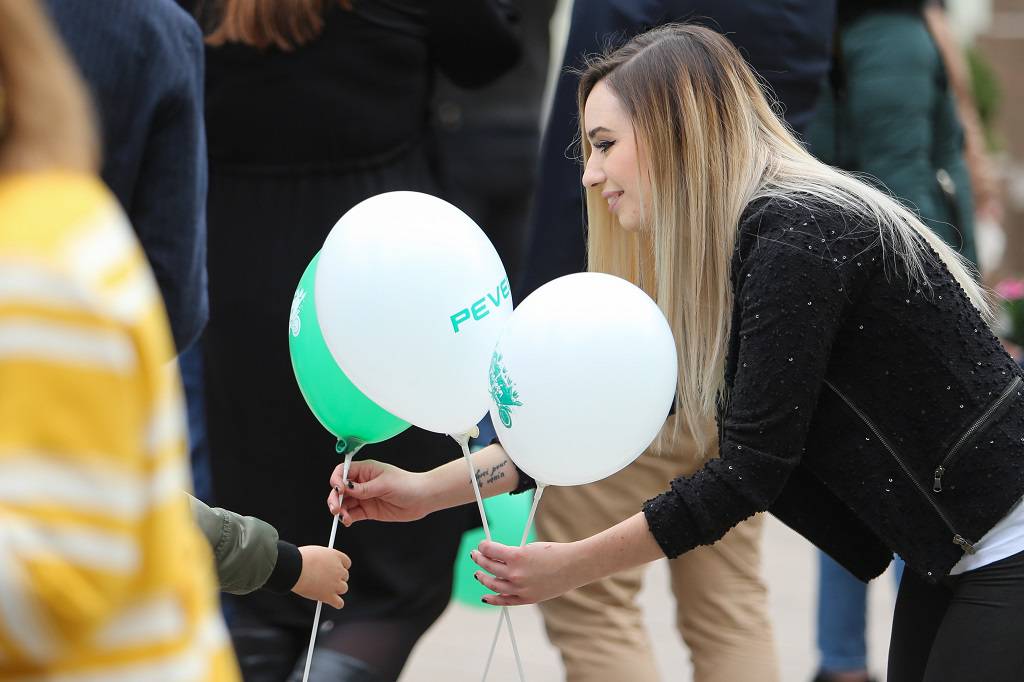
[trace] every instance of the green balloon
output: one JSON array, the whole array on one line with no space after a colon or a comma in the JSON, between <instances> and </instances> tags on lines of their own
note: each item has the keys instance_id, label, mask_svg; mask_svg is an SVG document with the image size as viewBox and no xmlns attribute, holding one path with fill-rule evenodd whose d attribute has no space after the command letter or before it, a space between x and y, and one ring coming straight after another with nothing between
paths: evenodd
<instances>
[{"instance_id":1,"label":"green balloon","mask_svg":"<svg viewBox=\"0 0 1024 682\"><path fill-rule=\"evenodd\" d=\"M316 312L314 283L319 256L318 252L305 270L293 298L289 322L289 349L295 376L301 392L311 410L324 427L339 439L338 452L342 453L356 449L364 444L384 441L406 430L410 424L392 415L365 396L349 379L335 361L322 335Z\"/></svg>"},{"instance_id":2,"label":"green balloon","mask_svg":"<svg viewBox=\"0 0 1024 682\"><path fill-rule=\"evenodd\" d=\"M534 492L527 492L516 495L505 494L483 500L493 541L512 546L519 546L533 500ZM481 568L469 558L470 551L486 538L483 528L475 528L463 534L454 569L452 598L471 607L487 607L481 601L481 597L494 593L475 580L473 574ZM532 528L526 542L534 541L534 533Z\"/></svg>"}]
</instances>

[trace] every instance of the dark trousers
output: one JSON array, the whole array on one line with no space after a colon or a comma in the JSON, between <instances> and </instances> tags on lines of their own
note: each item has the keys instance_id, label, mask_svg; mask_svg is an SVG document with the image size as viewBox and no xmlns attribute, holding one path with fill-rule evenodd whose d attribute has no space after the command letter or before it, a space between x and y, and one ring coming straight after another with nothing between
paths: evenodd
<instances>
[{"instance_id":1,"label":"dark trousers","mask_svg":"<svg viewBox=\"0 0 1024 682\"><path fill-rule=\"evenodd\" d=\"M888 682L1018 682L1024 679L1024 551L1005 559L960 575L945 578L937 585L930 584L911 570L905 571L899 590L894 617L888 664Z\"/></svg>"},{"instance_id":2,"label":"dark trousers","mask_svg":"<svg viewBox=\"0 0 1024 682\"><path fill-rule=\"evenodd\" d=\"M433 618L423 618L421 614L411 614L406 618L359 621L339 624L331 621L322 622L314 649L309 678L310 682L393 682L398 678L413 647L438 614L432 614ZM301 682L310 634L308 628L284 628L250 617L240 608L234 615L231 630L233 644L245 682Z\"/></svg>"}]
</instances>

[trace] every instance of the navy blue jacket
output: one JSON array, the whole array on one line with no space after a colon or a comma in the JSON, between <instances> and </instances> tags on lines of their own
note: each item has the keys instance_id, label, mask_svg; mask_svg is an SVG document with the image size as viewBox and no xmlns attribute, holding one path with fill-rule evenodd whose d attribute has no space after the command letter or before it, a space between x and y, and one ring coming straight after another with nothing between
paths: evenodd
<instances>
[{"instance_id":1,"label":"navy blue jacket","mask_svg":"<svg viewBox=\"0 0 1024 682\"><path fill-rule=\"evenodd\" d=\"M516 282L517 301L548 280L586 269L584 211L580 181L582 172L573 141L579 136L576 97L578 78L565 69L580 66L582 55L598 52L611 40L614 45L653 27L675 21L699 22L725 34L740 50L751 65L767 81L784 107L787 123L801 133L811 119L821 85L831 65L831 45L836 9L834 0L792 0L783 4L750 0L577 0L574 5L566 50L542 144L540 165L527 236L525 265Z\"/></svg>"},{"instance_id":2,"label":"navy blue jacket","mask_svg":"<svg viewBox=\"0 0 1024 682\"><path fill-rule=\"evenodd\" d=\"M183 350L198 337L207 320L205 207L207 186L206 145L203 121L203 37L193 18L171 0L105 0L96 3L77 0L47 0L49 12L90 89L97 109L103 144L102 178L121 202L137 234L156 277L166 307L177 349Z\"/></svg>"}]
</instances>

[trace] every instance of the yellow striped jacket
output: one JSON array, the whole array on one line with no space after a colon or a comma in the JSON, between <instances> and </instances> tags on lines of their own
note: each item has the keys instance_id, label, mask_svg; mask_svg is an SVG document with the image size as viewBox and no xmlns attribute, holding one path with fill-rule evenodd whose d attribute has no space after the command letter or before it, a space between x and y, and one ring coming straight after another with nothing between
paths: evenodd
<instances>
[{"instance_id":1,"label":"yellow striped jacket","mask_svg":"<svg viewBox=\"0 0 1024 682\"><path fill-rule=\"evenodd\" d=\"M0 177L0 680L91 682L238 680L238 672L219 612L209 549L191 522L186 497L186 433L183 407L166 317L148 264L115 200L96 179L76 174L47 173Z\"/></svg>"}]
</instances>

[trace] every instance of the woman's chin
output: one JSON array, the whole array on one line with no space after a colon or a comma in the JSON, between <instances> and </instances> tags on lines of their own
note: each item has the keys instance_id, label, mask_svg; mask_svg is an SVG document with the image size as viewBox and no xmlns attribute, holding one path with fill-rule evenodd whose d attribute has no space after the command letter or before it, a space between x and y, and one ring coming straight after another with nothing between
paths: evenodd
<instances>
[{"instance_id":1,"label":"woman's chin","mask_svg":"<svg viewBox=\"0 0 1024 682\"><path fill-rule=\"evenodd\" d=\"M626 214L614 213L615 222L619 225L619 227L628 232L638 232L642 227L641 222L636 215Z\"/></svg>"}]
</instances>

